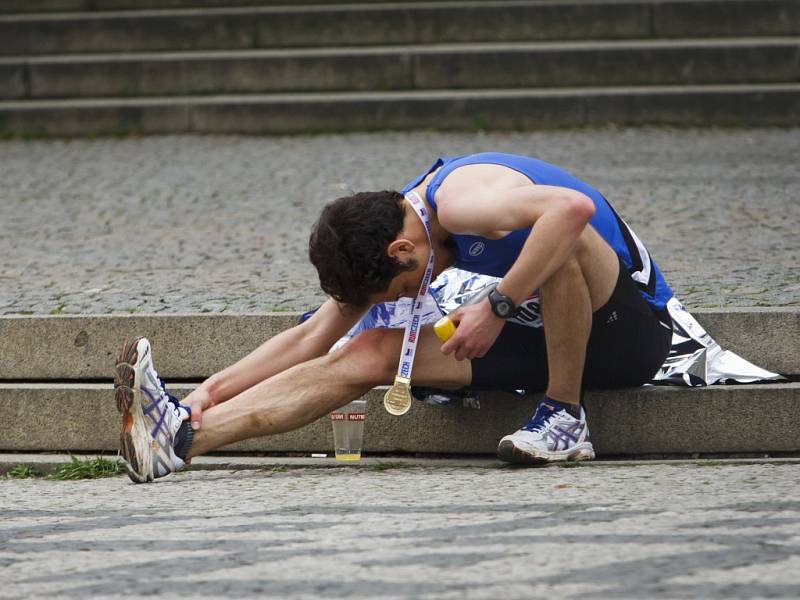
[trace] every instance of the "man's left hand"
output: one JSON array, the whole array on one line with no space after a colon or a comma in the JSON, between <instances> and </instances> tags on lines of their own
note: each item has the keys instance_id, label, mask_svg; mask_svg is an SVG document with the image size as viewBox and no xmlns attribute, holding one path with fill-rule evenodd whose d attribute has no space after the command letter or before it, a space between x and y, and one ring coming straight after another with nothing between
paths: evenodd
<instances>
[{"instance_id":1,"label":"man's left hand","mask_svg":"<svg viewBox=\"0 0 800 600\"><path fill-rule=\"evenodd\" d=\"M443 354L448 355L452 353L458 361L483 357L495 342L505 324L505 320L498 317L493 313L488 298L476 304L463 306L449 316L457 326L455 333L442 347Z\"/></svg>"}]
</instances>

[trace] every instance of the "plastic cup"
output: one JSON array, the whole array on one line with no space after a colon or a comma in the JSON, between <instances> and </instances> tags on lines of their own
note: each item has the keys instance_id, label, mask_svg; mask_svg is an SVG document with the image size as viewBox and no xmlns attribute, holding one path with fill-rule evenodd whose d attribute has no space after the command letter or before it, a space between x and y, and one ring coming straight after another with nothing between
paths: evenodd
<instances>
[{"instance_id":1,"label":"plastic cup","mask_svg":"<svg viewBox=\"0 0 800 600\"><path fill-rule=\"evenodd\" d=\"M361 460L361 453L367 400L356 400L334 411L330 415L333 428L335 456L337 461L357 461Z\"/></svg>"}]
</instances>

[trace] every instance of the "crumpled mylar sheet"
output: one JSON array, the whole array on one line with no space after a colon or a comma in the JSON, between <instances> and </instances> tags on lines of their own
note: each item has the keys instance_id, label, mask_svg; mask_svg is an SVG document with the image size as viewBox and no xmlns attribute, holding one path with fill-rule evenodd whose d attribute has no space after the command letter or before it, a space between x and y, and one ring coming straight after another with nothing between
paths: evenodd
<instances>
[{"instance_id":1,"label":"crumpled mylar sheet","mask_svg":"<svg viewBox=\"0 0 800 600\"><path fill-rule=\"evenodd\" d=\"M694 387L730 383L750 383L784 379L780 375L760 368L730 351L722 349L674 296L667 304L673 323L672 347L664 364L651 381L651 385L681 385ZM432 284L424 305L421 319L423 325L433 324L442 316L455 310L485 286L498 282L499 278L452 268L444 271ZM335 351L361 331L374 328L404 328L409 317L414 299L403 298L397 301L374 305L354 327L334 345L331 351ZM480 408L477 392L467 389L457 391L412 387L415 398L437 406L456 405L472 408ZM539 294L537 290L521 304L519 315L509 321L532 327L542 327L542 322L539 309Z\"/></svg>"}]
</instances>

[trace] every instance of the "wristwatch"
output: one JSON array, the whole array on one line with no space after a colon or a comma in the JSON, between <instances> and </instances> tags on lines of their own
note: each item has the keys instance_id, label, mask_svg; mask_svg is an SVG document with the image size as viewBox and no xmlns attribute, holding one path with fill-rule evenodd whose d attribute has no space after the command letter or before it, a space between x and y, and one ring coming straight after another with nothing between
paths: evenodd
<instances>
[{"instance_id":1,"label":"wristwatch","mask_svg":"<svg viewBox=\"0 0 800 600\"><path fill-rule=\"evenodd\" d=\"M497 316L504 319L508 319L514 317L519 310L511 299L498 291L495 287L488 296L491 306L492 312Z\"/></svg>"}]
</instances>

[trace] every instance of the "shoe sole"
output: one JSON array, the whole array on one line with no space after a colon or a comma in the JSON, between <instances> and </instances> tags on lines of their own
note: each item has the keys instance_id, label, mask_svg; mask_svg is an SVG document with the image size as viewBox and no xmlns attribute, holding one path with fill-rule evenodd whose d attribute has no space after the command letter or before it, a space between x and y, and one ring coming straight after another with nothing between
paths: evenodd
<instances>
[{"instance_id":1,"label":"shoe sole","mask_svg":"<svg viewBox=\"0 0 800 600\"><path fill-rule=\"evenodd\" d=\"M137 388L136 375L136 365L138 358L137 347L139 339L126 341L118 357L115 368L115 400L118 412L122 415L122 429L120 435L120 451L127 464L127 471L131 480L136 483L145 483L154 479L149 474L141 475L146 466L141 464L137 455L134 437L143 428L144 416Z\"/></svg>"},{"instance_id":2,"label":"shoe sole","mask_svg":"<svg viewBox=\"0 0 800 600\"><path fill-rule=\"evenodd\" d=\"M525 451L519 448L510 440L505 440L500 442L497 451L498 458L506 462L531 466L543 466L555 462L562 462L566 461L573 462L595 459L595 454L591 443L568 450L559 452L538 454Z\"/></svg>"}]
</instances>

